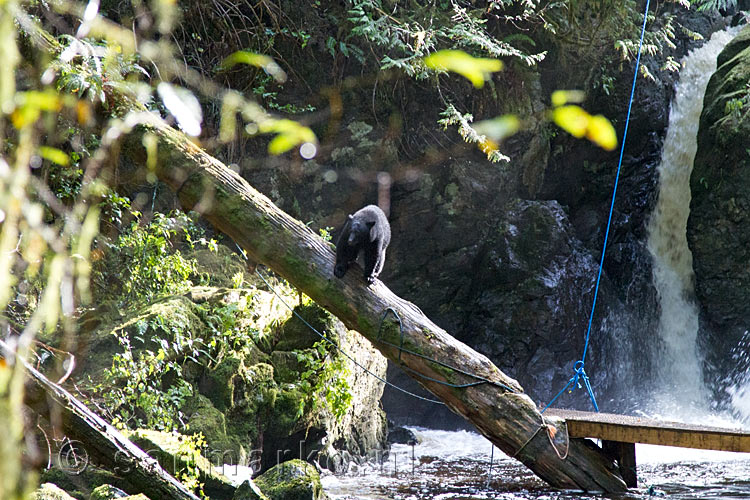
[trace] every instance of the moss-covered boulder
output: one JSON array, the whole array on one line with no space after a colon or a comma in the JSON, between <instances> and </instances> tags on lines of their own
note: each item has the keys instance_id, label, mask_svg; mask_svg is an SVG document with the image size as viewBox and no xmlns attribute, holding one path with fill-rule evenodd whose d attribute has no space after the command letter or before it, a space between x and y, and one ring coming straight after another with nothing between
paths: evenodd
<instances>
[{"instance_id":1,"label":"moss-covered boulder","mask_svg":"<svg viewBox=\"0 0 750 500\"><path fill-rule=\"evenodd\" d=\"M111 500L123 498L129 496L126 492L114 486L107 484L96 487L89 496L89 500Z\"/></svg>"},{"instance_id":2,"label":"moss-covered boulder","mask_svg":"<svg viewBox=\"0 0 750 500\"><path fill-rule=\"evenodd\" d=\"M328 498L322 487L319 474L316 468L307 462L298 459L294 459L275 466L264 473L255 480L258 487L267 495L270 500L323 500Z\"/></svg>"},{"instance_id":3,"label":"moss-covered boulder","mask_svg":"<svg viewBox=\"0 0 750 500\"><path fill-rule=\"evenodd\" d=\"M40 484L53 483L65 491L74 498L81 500L87 500L92 493L94 489L102 485L112 485L125 491L131 486L124 477L119 476L112 472L102 468L88 467L82 471L70 472L65 471L56 466L44 471L40 475Z\"/></svg>"},{"instance_id":4,"label":"moss-covered boulder","mask_svg":"<svg viewBox=\"0 0 750 500\"><path fill-rule=\"evenodd\" d=\"M238 255L225 245L218 245L215 249L211 250L204 247L198 247L186 253L186 257L195 259L197 261L199 270L208 278L208 282L211 286L232 288L241 279L247 274L247 266Z\"/></svg>"},{"instance_id":5,"label":"moss-covered boulder","mask_svg":"<svg viewBox=\"0 0 750 500\"><path fill-rule=\"evenodd\" d=\"M31 499L34 500L75 500L75 499L58 486L52 483L44 483L32 494Z\"/></svg>"},{"instance_id":6,"label":"moss-covered boulder","mask_svg":"<svg viewBox=\"0 0 750 500\"><path fill-rule=\"evenodd\" d=\"M691 177L692 197L687 231L689 245L692 251L696 293L701 304L704 318L730 342L734 343L750 322L750 268L747 264L750 259L750 90L747 86L750 79L750 26L746 26L723 50L717 59L717 69L711 77L705 95L698 135L698 148Z\"/></svg>"},{"instance_id":7,"label":"moss-covered boulder","mask_svg":"<svg viewBox=\"0 0 750 500\"><path fill-rule=\"evenodd\" d=\"M232 498L235 488L229 479L220 473L221 464L215 465L202 455L200 449L196 449L195 444L186 437L178 434L149 430L137 430L127 434L127 437L159 462L161 466L171 474L178 477L189 475L191 470L197 471L197 481L204 484L203 489L208 496L218 498Z\"/></svg>"},{"instance_id":8,"label":"moss-covered boulder","mask_svg":"<svg viewBox=\"0 0 750 500\"><path fill-rule=\"evenodd\" d=\"M268 496L264 494L256 484L251 480L246 480L239 486L235 492L234 496L232 500L269 500Z\"/></svg>"},{"instance_id":9,"label":"moss-covered boulder","mask_svg":"<svg viewBox=\"0 0 750 500\"><path fill-rule=\"evenodd\" d=\"M271 280L274 292L251 287L241 289L194 286L183 295L166 297L102 321L87 336L92 359L84 368L83 376L90 376L108 401L114 400L124 409L123 424L178 429L184 434L201 434L206 442L205 456L217 467L226 464L252 467L257 474L282 460L301 458L312 461L323 459L331 469L385 446L385 417L379 403L384 383L368 374L337 349L337 345L363 367L383 378L387 361L359 334L347 330L342 323L280 280ZM174 454L168 443L143 443L156 446ZM135 439L152 439L140 432ZM303 321L287 307L292 305ZM206 489L213 488L207 479Z\"/></svg>"}]
</instances>

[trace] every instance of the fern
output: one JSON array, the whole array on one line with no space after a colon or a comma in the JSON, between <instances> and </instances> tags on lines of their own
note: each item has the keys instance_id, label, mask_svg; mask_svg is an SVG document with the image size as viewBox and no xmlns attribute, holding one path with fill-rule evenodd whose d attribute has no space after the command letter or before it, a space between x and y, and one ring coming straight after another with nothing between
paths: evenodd
<instances>
[{"instance_id":1,"label":"fern","mask_svg":"<svg viewBox=\"0 0 750 500\"><path fill-rule=\"evenodd\" d=\"M463 8L454 1L418 7L408 11L396 8L389 14L379 0L350 0L349 21L354 25L352 33L363 38L371 44L386 52L381 59L382 68L396 67L405 71L408 75L420 78L425 76L424 69L419 63L419 58L440 49L463 48L493 57L516 58L529 65L533 65L544 59L545 53L530 54L512 45L509 40L499 40L486 30L486 10ZM533 0L504 0L500 2L491 2L490 9L502 9L515 4L524 5L531 16ZM516 39L533 46L533 41L527 35Z\"/></svg>"},{"instance_id":2,"label":"fern","mask_svg":"<svg viewBox=\"0 0 750 500\"><path fill-rule=\"evenodd\" d=\"M697 4L697 11L710 11L717 12L721 10L725 11L729 11L733 10L737 8L737 0L693 0L693 4Z\"/></svg>"},{"instance_id":3,"label":"fern","mask_svg":"<svg viewBox=\"0 0 750 500\"><path fill-rule=\"evenodd\" d=\"M478 133L471 125L473 117L470 113L462 114L450 103L445 110L441 114L442 118L437 122L445 129L449 126L458 125L458 131L462 138L468 143L477 144L482 151L486 154L488 159L495 163L502 161L509 162L510 158L499 151L492 142L485 136Z\"/></svg>"}]
</instances>

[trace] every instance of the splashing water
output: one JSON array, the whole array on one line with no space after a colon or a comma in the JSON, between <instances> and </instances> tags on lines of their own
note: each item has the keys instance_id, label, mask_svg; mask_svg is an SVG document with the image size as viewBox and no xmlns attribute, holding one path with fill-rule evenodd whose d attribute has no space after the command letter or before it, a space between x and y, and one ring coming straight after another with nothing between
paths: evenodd
<instances>
[{"instance_id":1,"label":"splashing water","mask_svg":"<svg viewBox=\"0 0 750 500\"><path fill-rule=\"evenodd\" d=\"M694 301L692 255L687 245L686 228L691 198L690 177L697 148L697 134L705 91L710 77L716 69L716 59L719 53L738 31L735 27L715 34L703 46L689 53L683 60L680 78L670 110L669 123L659 168L660 184L657 204L648 226L648 248L654 258L653 278L660 302L658 373L654 403L662 414L677 414L689 409L693 415L708 412L708 392L703 382L702 357L696 345L698 330L698 311Z\"/></svg>"}]
</instances>

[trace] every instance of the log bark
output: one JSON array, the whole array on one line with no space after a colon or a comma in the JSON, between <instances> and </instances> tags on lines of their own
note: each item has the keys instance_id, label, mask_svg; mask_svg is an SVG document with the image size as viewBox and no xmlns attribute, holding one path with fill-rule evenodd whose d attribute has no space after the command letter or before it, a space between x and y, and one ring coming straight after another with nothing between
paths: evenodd
<instances>
[{"instance_id":1,"label":"log bark","mask_svg":"<svg viewBox=\"0 0 750 500\"><path fill-rule=\"evenodd\" d=\"M43 416L51 415L52 424L57 425L67 438L81 442L89 459L94 463L105 467L123 478L131 487L131 494L142 493L152 499L199 500L198 497L161 467L158 462L136 446L111 425L90 410L81 402L59 385L51 381L33 367L24 365L32 385L27 390L26 402L34 412ZM0 348L7 348L4 342L0 339Z\"/></svg>"},{"instance_id":2,"label":"log bark","mask_svg":"<svg viewBox=\"0 0 750 500\"><path fill-rule=\"evenodd\" d=\"M348 327L364 335L389 359L405 368L407 373L454 411L468 420L486 437L505 453L519 460L552 486L590 491L622 492L628 489L610 459L590 440L570 439L565 456L565 442L553 448L541 414L517 382L500 371L488 358L455 339L425 316L417 307L394 294L379 280L369 287L360 273L350 270L343 279L333 278L334 254L331 246L303 224L286 214L234 172L191 142L180 132L155 119L129 135L122 150L131 160L146 165L146 152L142 145L143 134L152 134L159 138L156 176L173 190L186 210L196 210L249 253L252 259L269 267L340 319ZM399 335L399 327L392 321L387 321L379 340L379 329L384 312L389 307L397 311L403 322L403 345ZM463 388L450 387L439 382L459 385L478 381L447 368L443 364L459 367L466 372L480 376L490 382ZM424 357L400 352L399 345Z\"/></svg>"}]
</instances>

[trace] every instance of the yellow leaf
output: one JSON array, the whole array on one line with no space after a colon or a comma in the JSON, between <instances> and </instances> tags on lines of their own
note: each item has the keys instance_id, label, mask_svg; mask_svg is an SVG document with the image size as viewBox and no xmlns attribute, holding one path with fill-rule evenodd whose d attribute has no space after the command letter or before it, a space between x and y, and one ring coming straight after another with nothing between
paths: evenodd
<instances>
[{"instance_id":1,"label":"yellow leaf","mask_svg":"<svg viewBox=\"0 0 750 500\"><path fill-rule=\"evenodd\" d=\"M586 133L591 116L584 110L578 106L572 105L564 105L556 108L552 110L552 118L555 123L575 137L582 138Z\"/></svg>"},{"instance_id":2,"label":"yellow leaf","mask_svg":"<svg viewBox=\"0 0 750 500\"><path fill-rule=\"evenodd\" d=\"M566 105L555 108L551 111L551 115L554 122L572 135L578 138L585 137L599 146L608 151L615 149L618 143L616 133L613 126L607 118L601 115L592 116L584 110L578 106L572 105Z\"/></svg>"},{"instance_id":3,"label":"yellow leaf","mask_svg":"<svg viewBox=\"0 0 750 500\"><path fill-rule=\"evenodd\" d=\"M78 122L82 125L87 125L91 121L92 117L92 111L90 105L85 101L80 100L76 102L76 110Z\"/></svg>"},{"instance_id":4,"label":"yellow leaf","mask_svg":"<svg viewBox=\"0 0 750 500\"><path fill-rule=\"evenodd\" d=\"M496 142L499 142L514 134L519 130L521 123L517 116L511 114L507 114L493 119L477 122L473 127L479 134L484 135Z\"/></svg>"},{"instance_id":5,"label":"yellow leaf","mask_svg":"<svg viewBox=\"0 0 750 500\"><path fill-rule=\"evenodd\" d=\"M305 143L316 143L317 139L313 131L308 127L302 125L295 121L287 119L269 119L257 125L260 133L274 133L278 134L269 144L268 148L270 153L276 155L281 154L289 150L298 145Z\"/></svg>"},{"instance_id":6,"label":"yellow leaf","mask_svg":"<svg viewBox=\"0 0 750 500\"><path fill-rule=\"evenodd\" d=\"M595 143L607 151L613 151L617 146L618 142L615 130L610 121L602 115L597 115L590 118L586 135L588 139Z\"/></svg>"},{"instance_id":7,"label":"yellow leaf","mask_svg":"<svg viewBox=\"0 0 750 500\"><path fill-rule=\"evenodd\" d=\"M441 50L430 55L423 59L426 67L440 71L452 71L461 75L470 80L475 87L479 88L483 87L485 80L489 78L490 74L501 70L503 66L502 61L496 59L482 58L476 58L460 50Z\"/></svg>"},{"instance_id":8,"label":"yellow leaf","mask_svg":"<svg viewBox=\"0 0 750 500\"><path fill-rule=\"evenodd\" d=\"M272 58L266 55L256 53L248 51L237 51L225 58L221 65L222 69L228 69L238 64L247 64L261 68L274 78L278 82L282 82L286 81L287 75Z\"/></svg>"},{"instance_id":9,"label":"yellow leaf","mask_svg":"<svg viewBox=\"0 0 750 500\"><path fill-rule=\"evenodd\" d=\"M578 90L557 90L552 93L551 98L551 102L554 107L562 106L568 103L581 103L585 98L585 92Z\"/></svg>"},{"instance_id":10,"label":"yellow leaf","mask_svg":"<svg viewBox=\"0 0 750 500\"><path fill-rule=\"evenodd\" d=\"M288 151L293 148L296 144L295 140L293 135L287 134L279 134L271 140L268 146L268 150L270 154L277 155L282 154Z\"/></svg>"},{"instance_id":11,"label":"yellow leaf","mask_svg":"<svg viewBox=\"0 0 750 500\"><path fill-rule=\"evenodd\" d=\"M39 108L27 106L23 106L14 110L11 116L11 120L15 128L20 130L21 129L36 122L41 114Z\"/></svg>"},{"instance_id":12,"label":"yellow leaf","mask_svg":"<svg viewBox=\"0 0 750 500\"><path fill-rule=\"evenodd\" d=\"M64 152L56 148L51 147L47 146L39 146L39 155L43 158L62 166L66 166L70 164L70 159L68 155Z\"/></svg>"},{"instance_id":13,"label":"yellow leaf","mask_svg":"<svg viewBox=\"0 0 750 500\"><path fill-rule=\"evenodd\" d=\"M62 107L62 102L59 95L52 91L29 91L25 92L19 93L17 97L17 103L21 106L29 106L37 108L44 111L59 111Z\"/></svg>"}]
</instances>

